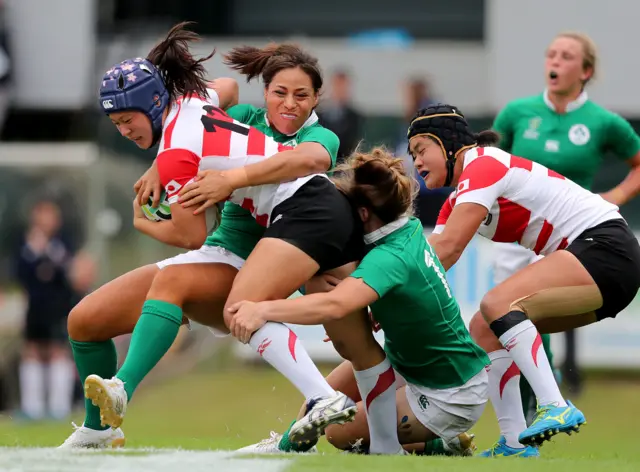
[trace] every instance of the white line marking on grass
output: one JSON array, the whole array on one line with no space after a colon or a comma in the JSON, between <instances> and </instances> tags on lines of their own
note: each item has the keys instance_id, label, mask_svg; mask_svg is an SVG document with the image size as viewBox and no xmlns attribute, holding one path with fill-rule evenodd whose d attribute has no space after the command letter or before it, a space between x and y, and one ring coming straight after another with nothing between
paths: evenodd
<instances>
[{"instance_id":1,"label":"white line marking on grass","mask_svg":"<svg viewBox=\"0 0 640 472\"><path fill-rule=\"evenodd\" d=\"M135 472L141 471L158 472L210 472L214 471L245 472L281 472L290 464L290 460L256 459L240 458L232 452L159 449L130 449L114 451L72 450L61 450L53 448L0 448L0 471L7 472Z\"/></svg>"}]
</instances>

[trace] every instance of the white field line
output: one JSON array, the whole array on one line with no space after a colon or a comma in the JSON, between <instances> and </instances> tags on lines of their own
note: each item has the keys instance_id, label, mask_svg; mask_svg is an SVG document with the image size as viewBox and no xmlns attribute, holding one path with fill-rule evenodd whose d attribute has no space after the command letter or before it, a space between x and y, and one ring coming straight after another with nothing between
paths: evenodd
<instances>
[{"instance_id":1,"label":"white field line","mask_svg":"<svg viewBox=\"0 0 640 472\"><path fill-rule=\"evenodd\" d=\"M0 472L137 472L141 471L156 472L256 472L281 472L291 464L290 460L248 458L242 458L232 452L159 449L130 449L114 451L60 450L53 448L0 448Z\"/></svg>"}]
</instances>

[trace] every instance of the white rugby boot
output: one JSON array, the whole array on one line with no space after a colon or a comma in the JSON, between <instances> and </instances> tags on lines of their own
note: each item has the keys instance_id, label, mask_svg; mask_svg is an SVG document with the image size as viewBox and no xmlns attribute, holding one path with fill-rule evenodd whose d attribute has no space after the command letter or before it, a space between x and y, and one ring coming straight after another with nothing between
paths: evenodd
<instances>
[{"instance_id":1,"label":"white rugby boot","mask_svg":"<svg viewBox=\"0 0 640 472\"><path fill-rule=\"evenodd\" d=\"M263 440L255 444L244 447L236 451L237 453L244 454L262 454L266 455L271 454L281 454L298 453L303 454L318 453L316 445L304 452L292 451L286 451L280 448L281 441L283 436L273 431L272 431L269 438Z\"/></svg>"},{"instance_id":2,"label":"white rugby boot","mask_svg":"<svg viewBox=\"0 0 640 472\"><path fill-rule=\"evenodd\" d=\"M125 443L125 437L123 432L120 428L116 429L109 428L106 430L96 430L88 428L83 425L79 427L73 422L74 431L58 449L103 449L124 447Z\"/></svg>"},{"instance_id":3,"label":"white rugby boot","mask_svg":"<svg viewBox=\"0 0 640 472\"><path fill-rule=\"evenodd\" d=\"M97 375L92 374L87 377L84 384L85 396L92 401L93 405L100 407L101 424L110 426L115 429L120 427L123 421L127 406L128 401L126 392L124 388L124 383L119 379L115 377L111 379L104 379Z\"/></svg>"},{"instance_id":4,"label":"white rugby boot","mask_svg":"<svg viewBox=\"0 0 640 472\"><path fill-rule=\"evenodd\" d=\"M332 396L312 400L308 402L306 415L292 425L289 432L289 440L295 444L308 444L315 443L323 435L326 428L332 424L344 424L353 420L357 412L357 406L351 399L341 392L337 392Z\"/></svg>"}]
</instances>

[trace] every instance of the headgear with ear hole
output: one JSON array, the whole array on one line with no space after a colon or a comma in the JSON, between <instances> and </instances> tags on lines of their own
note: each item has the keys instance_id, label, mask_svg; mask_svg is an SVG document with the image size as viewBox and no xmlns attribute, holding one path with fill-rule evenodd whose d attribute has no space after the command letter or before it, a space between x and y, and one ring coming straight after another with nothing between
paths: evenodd
<instances>
[{"instance_id":1,"label":"headgear with ear hole","mask_svg":"<svg viewBox=\"0 0 640 472\"><path fill-rule=\"evenodd\" d=\"M149 60L141 58L134 58L117 64L107 71L102 79L99 96L100 106L106 114L125 111L138 111L143 113L150 119L153 137L151 147L159 141L162 134L162 115L169 103L169 94L159 71Z\"/></svg>"},{"instance_id":2,"label":"headgear with ear hole","mask_svg":"<svg viewBox=\"0 0 640 472\"><path fill-rule=\"evenodd\" d=\"M444 104L436 104L420 110L412 120L408 129L407 135L409 142L415 136L426 136L437 142L440 146L446 159L447 177L444 185L449 186L453 178L453 172L457 154L462 150L476 145L476 139L462 113L455 106Z\"/></svg>"}]
</instances>

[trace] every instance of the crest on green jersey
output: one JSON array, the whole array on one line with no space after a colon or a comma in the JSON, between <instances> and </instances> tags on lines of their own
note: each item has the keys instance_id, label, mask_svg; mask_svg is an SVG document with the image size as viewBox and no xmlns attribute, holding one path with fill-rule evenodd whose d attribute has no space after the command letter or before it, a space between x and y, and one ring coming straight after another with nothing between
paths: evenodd
<instances>
[{"instance_id":1,"label":"crest on green jersey","mask_svg":"<svg viewBox=\"0 0 640 472\"><path fill-rule=\"evenodd\" d=\"M590 130L586 125L582 124L574 124L570 129L568 135L569 139L574 145L579 146L585 145L589 142L590 138Z\"/></svg>"}]
</instances>

